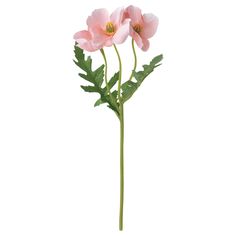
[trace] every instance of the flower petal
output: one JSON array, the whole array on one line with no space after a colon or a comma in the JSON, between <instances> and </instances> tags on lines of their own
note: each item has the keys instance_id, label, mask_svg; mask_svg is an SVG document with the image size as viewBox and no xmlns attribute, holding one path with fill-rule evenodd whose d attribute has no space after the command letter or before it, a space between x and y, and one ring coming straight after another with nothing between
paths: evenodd
<instances>
[{"instance_id":1,"label":"flower petal","mask_svg":"<svg viewBox=\"0 0 236 236\"><path fill-rule=\"evenodd\" d=\"M143 47L141 48L143 51L147 51L149 49L150 43L148 39L143 38L142 40L143 44Z\"/></svg>"},{"instance_id":2,"label":"flower petal","mask_svg":"<svg viewBox=\"0 0 236 236\"><path fill-rule=\"evenodd\" d=\"M129 34L130 25L129 21L125 21L125 23L119 27L117 31L113 37L113 42L117 44L120 44L124 42L127 38Z\"/></svg>"},{"instance_id":3,"label":"flower petal","mask_svg":"<svg viewBox=\"0 0 236 236\"><path fill-rule=\"evenodd\" d=\"M104 46L109 47L113 45L113 42L112 37L111 37L107 38L107 39L104 44Z\"/></svg>"},{"instance_id":4,"label":"flower petal","mask_svg":"<svg viewBox=\"0 0 236 236\"><path fill-rule=\"evenodd\" d=\"M119 27L122 22L124 13L124 9L125 8L122 7L118 8L111 14L110 21L117 27Z\"/></svg>"},{"instance_id":5,"label":"flower petal","mask_svg":"<svg viewBox=\"0 0 236 236\"><path fill-rule=\"evenodd\" d=\"M74 34L73 38L76 40L79 39L91 40L92 37L90 32L85 30L81 31L80 31Z\"/></svg>"},{"instance_id":6,"label":"flower petal","mask_svg":"<svg viewBox=\"0 0 236 236\"><path fill-rule=\"evenodd\" d=\"M147 39L152 37L156 32L158 24L158 19L155 15L151 14L144 14L143 17L143 26L142 30L140 34L142 35L140 36Z\"/></svg>"},{"instance_id":7,"label":"flower petal","mask_svg":"<svg viewBox=\"0 0 236 236\"><path fill-rule=\"evenodd\" d=\"M90 52L92 52L102 48L102 44L95 44L92 38L91 32L83 30L85 31L80 31L75 34L74 37L75 40L80 48Z\"/></svg>"},{"instance_id":8,"label":"flower petal","mask_svg":"<svg viewBox=\"0 0 236 236\"><path fill-rule=\"evenodd\" d=\"M109 18L109 14L107 10L103 8L99 9L97 9L92 12L92 15L87 18L87 24L90 30L91 29L98 27L103 28L101 29L105 30L106 24L110 20Z\"/></svg>"},{"instance_id":9,"label":"flower petal","mask_svg":"<svg viewBox=\"0 0 236 236\"><path fill-rule=\"evenodd\" d=\"M132 24L136 24L139 23L139 25L142 21L142 16L141 9L132 5L130 5L130 6L126 8L126 12L131 20Z\"/></svg>"},{"instance_id":10,"label":"flower petal","mask_svg":"<svg viewBox=\"0 0 236 236\"><path fill-rule=\"evenodd\" d=\"M96 44L104 44L105 42L110 36L106 35L102 29L98 27L94 27L96 28L90 29L90 30L92 34L93 40Z\"/></svg>"},{"instance_id":11,"label":"flower petal","mask_svg":"<svg viewBox=\"0 0 236 236\"><path fill-rule=\"evenodd\" d=\"M130 34L131 36L134 40L139 48L142 48L143 46L143 41L139 34L133 30L132 26L130 26Z\"/></svg>"}]
</instances>

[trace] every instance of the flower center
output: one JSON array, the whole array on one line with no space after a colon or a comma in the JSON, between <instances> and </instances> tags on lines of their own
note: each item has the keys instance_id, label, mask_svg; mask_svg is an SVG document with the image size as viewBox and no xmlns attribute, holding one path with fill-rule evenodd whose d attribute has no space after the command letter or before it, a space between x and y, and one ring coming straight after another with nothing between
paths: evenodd
<instances>
[{"instance_id":1,"label":"flower center","mask_svg":"<svg viewBox=\"0 0 236 236\"><path fill-rule=\"evenodd\" d=\"M106 34L111 35L113 35L115 32L115 27L112 22L108 22L106 25Z\"/></svg>"},{"instance_id":2,"label":"flower center","mask_svg":"<svg viewBox=\"0 0 236 236\"><path fill-rule=\"evenodd\" d=\"M134 31L138 33L138 35L141 31L142 30L140 25L139 24L135 24L133 27Z\"/></svg>"}]
</instances>

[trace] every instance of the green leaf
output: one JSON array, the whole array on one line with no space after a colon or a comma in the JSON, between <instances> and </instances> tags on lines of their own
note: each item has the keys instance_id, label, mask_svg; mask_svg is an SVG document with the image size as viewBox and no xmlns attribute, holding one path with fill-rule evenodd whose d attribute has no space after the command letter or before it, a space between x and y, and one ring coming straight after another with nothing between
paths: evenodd
<instances>
[{"instance_id":1,"label":"green leaf","mask_svg":"<svg viewBox=\"0 0 236 236\"><path fill-rule=\"evenodd\" d=\"M86 74L79 73L79 76L84 79L92 83L93 83L93 79L92 81Z\"/></svg>"},{"instance_id":2,"label":"green leaf","mask_svg":"<svg viewBox=\"0 0 236 236\"><path fill-rule=\"evenodd\" d=\"M132 80L127 81L121 85L122 93L122 99L123 103L130 99L135 92L149 74L152 73L157 66L161 65L162 64L157 64L163 59L163 55L159 55L155 57L154 57L150 63L149 65L143 65L143 70L138 72L133 72L134 78L136 80L135 82L131 81Z\"/></svg>"},{"instance_id":3,"label":"green leaf","mask_svg":"<svg viewBox=\"0 0 236 236\"><path fill-rule=\"evenodd\" d=\"M103 82L104 74L104 65L102 65L94 71L95 79L95 80L99 87L101 87Z\"/></svg>"},{"instance_id":4,"label":"green leaf","mask_svg":"<svg viewBox=\"0 0 236 236\"><path fill-rule=\"evenodd\" d=\"M137 89L138 87L137 83L130 81L125 82L124 85L123 83L121 87L122 89L122 101L124 102L128 100L133 94Z\"/></svg>"},{"instance_id":5,"label":"green leaf","mask_svg":"<svg viewBox=\"0 0 236 236\"><path fill-rule=\"evenodd\" d=\"M82 89L86 92L98 92L99 94L99 91L96 87L92 86L81 86Z\"/></svg>"},{"instance_id":6,"label":"green leaf","mask_svg":"<svg viewBox=\"0 0 236 236\"><path fill-rule=\"evenodd\" d=\"M116 73L115 73L108 83L109 89L112 89L119 79L119 72L118 72Z\"/></svg>"},{"instance_id":7,"label":"green leaf","mask_svg":"<svg viewBox=\"0 0 236 236\"><path fill-rule=\"evenodd\" d=\"M163 57L162 53L161 55L159 55L153 58L153 61L152 59L151 63L156 65L157 64L161 61L162 61Z\"/></svg>"},{"instance_id":8,"label":"green leaf","mask_svg":"<svg viewBox=\"0 0 236 236\"><path fill-rule=\"evenodd\" d=\"M102 97L100 98L95 102L94 107L98 106L102 104L106 103L106 100L102 99Z\"/></svg>"},{"instance_id":9,"label":"green leaf","mask_svg":"<svg viewBox=\"0 0 236 236\"><path fill-rule=\"evenodd\" d=\"M108 96L110 95L105 95L107 96L103 96L98 99L95 103L94 105L95 107L100 105L106 103L107 99L111 98ZM113 97L116 103L118 93L116 89L115 92L114 90L111 94Z\"/></svg>"},{"instance_id":10,"label":"green leaf","mask_svg":"<svg viewBox=\"0 0 236 236\"><path fill-rule=\"evenodd\" d=\"M94 92L99 93L100 97L96 102L94 106L97 106L103 103L107 103L109 108L111 108L119 116L119 112L117 100L117 91L116 93L112 92L113 99L111 99L111 96L106 94L106 87L102 87L102 85L104 81L104 65L102 65L93 71L92 66L92 60L90 56L86 58L82 49L77 46L79 45L75 45L74 50L76 60L74 60L75 64L85 73L79 73L79 76L83 79L87 81L93 85L83 86L82 84L81 88L86 92ZM116 75L116 73L109 82L110 82L111 87L113 87L117 80Z\"/></svg>"}]
</instances>

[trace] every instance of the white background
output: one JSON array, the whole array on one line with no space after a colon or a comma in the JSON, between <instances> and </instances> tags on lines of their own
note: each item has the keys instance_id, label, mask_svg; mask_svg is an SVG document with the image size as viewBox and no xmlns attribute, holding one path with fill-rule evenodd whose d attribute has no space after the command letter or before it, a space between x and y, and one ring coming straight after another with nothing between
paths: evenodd
<instances>
[{"instance_id":1,"label":"white background","mask_svg":"<svg viewBox=\"0 0 236 236\"><path fill-rule=\"evenodd\" d=\"M86 28L86 17L96 8L105 7L111 11L119 6L127 6L133 2L125 1L82 1L58 0L30 1L2 0L0 6L0 236L7 236L91 236L97 235L110 236L122 235L175 236L236 236L236 114L235 110L236 96L236 69L235 65L236 45L235 23L236 19L234 1L200 0L181 0L135 1L134 4L142 8L144 12L152 12L159 17L160 23L157 34L151 41L150 50L145 53L138 50L139 68L157 54L164 53L163 65L152 74L125 107L125 191L124 232L118 232L119 182L119 124L113 113L104 106L94 108L93 104L98 96L83 92L79 86L86 83L76 75L79 71L72 61L73 55L73 33ZM119 46L125 67L123 78L127 77L133 62L130 45L130 38L125 44ZM106 50L110 64L109 71L110 76L117 69L117 59L112 48ZM98 53L92 53L96 65L102 64L102 56Z\"/></svg>"}]
</instances>

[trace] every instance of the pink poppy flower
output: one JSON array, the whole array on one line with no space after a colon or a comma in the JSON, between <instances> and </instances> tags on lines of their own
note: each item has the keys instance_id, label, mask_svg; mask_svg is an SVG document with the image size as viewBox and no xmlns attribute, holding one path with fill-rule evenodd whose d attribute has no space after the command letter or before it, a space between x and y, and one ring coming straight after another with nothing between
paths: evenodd
<instances>
[{"instance_id":1,"label":"pink poppy flower","mask_svg":"<svg viewBox=\"0 0 236 236\"><path fill-rule=\"evenodd\" d=\"M74 38L81 48L90 51L95 51L105 46L111 46L114 44L120 44L125 41L129 34L129 20L127 19L124 20L124 8L117 8L110 16L106 9L98 9L93 11L91 16L88 17L87 22L88 27L88 31L83 31L77 32L74 36Z\"/></svg>"},{"instance_id":2,"label":"pink poppy flower","mask_svg":"<svg viewBox=\"0 0 236 236\"><path fill-rule=\"evenodd\" d=\"M130 34L131 36L135 41L139 48L140 48L144 51L148 50L150 44L148 39L152 37L156 32L158 24L158 19L155 15L151 14L144 14L142 15L141 9L132 5L126 8L125 17L131 19L130 26Z\"/></svg>"},{"instance_id":3,"label":"pink poppy flower","mask_svg":"<svg viewBox=\"0 0 236 236\"><path fill-rule=\"evenodd\" d=\"M93 33L94 37L94 41L99 44L103 44L105 46L111 46L114 44L120 44L124 42L128 36L129 34L129 22L128 20L124 20L124 8L117 8L110 16L106 9L98 9L93 11L91 16L88 17L87 22L88 27L89 31Z\"/></svg>"}]
</instances>

